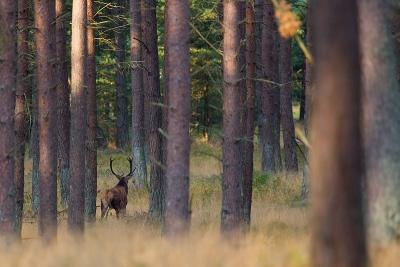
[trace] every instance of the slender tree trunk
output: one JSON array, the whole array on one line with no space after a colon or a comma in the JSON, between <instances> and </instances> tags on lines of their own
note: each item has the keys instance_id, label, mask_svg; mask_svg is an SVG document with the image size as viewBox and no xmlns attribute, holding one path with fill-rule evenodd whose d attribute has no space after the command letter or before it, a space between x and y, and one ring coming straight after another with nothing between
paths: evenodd
<instances>
[{"instance_id":1,"label":"slender tree trunk","mask_svg":"<svg viewBox=\"0 0 400 267\"><path fill-rule=\"evenodd\" d=\"M253 155L254 147L253 143L254 137L254 122L255 91L256 61L255 25L254 2L253 0L248 0L246 4L246 86L247 90L246 101L246 121L244 122L246 127L245 136L244 156L243 175L243 190L242 188L243 196L243 221L246 225L250 225L251 214L252 194L253 168Z\"/></svg>"},{"instance_id":2,"label":"slender tree trunk","mask_svg":"<svg viewBox=\"0 0 400 267\"><path fill-rule=\"evenodd\" d=\"M129 141L129 136L128 132L129 126L128 106L127 91L126 87L124 65L126 60L125 53L125 38L126 34L124 32L122 27L125 23L121 17L123 16L125 9L124 0L118 0L117 3L118 7L114 8L114 13L117 22L115 26L116 28L114 32L115 37L116 55L116 71L115 75L116 97L116 114L117 118L116 137L116 142L117 148L121 149L125 148Z\"/></svg>"},{"instance_id":3,"label":"slender tree trunk","mask_svg":"<svg viewBox=\"0 0 400 267\"><path fill-rule=\"evenodd\" d=\"M280 141L280 87L277 85L278 77L277 69L278 63L276 56L278 51L275 42L277 34L277 28L275 22L273 6L271 0L266 0L264 3L262 37L262 50L263 78L267 81L264 81L261 96L261 113L262 111L261 122L262 125L260 135L262 147L262 170L265 172L278 172L281 168Z\"/></svg>"},{"instance_id":4,"label":"slender tree trunk","mask_svg":"<svg viewBox=\"0 0 400 267\"><path fill-rule=\"evenodd\" d=\"M291 57L292 43L290 39L280 38L280 80L282 85L281 90L281 103L282 125L283 132L284 150L285 168L287 172L298 172L298 163L296 151L296 147L295 132L293 115L292 106L292 70Z\"/></svg>"},{"instance_id":5,"label":"slender tree trunk","mask_svg":"<svg viewBox=\"0 0 400 267\"><path fill-rule=\"evenodd\" d=\"M66 44L66 23L64 15L64 11L65 7L64 0L56 0L56 33L57 51L58 73L57 93L58 115L57 125L58 135L58 168L60 179L61 203L64 207L67 207L69 196L69 181L70 177L69 160L70 130L70 90L68 82L68 66Z\"/></svg>"},{"instance_id":6,"label":"slender tree trunk","mask_svg":"<svg viewBox=\"0 0 400 267\"><path fill-rule=\"evenodd\" d=\"M132 154L136 171L137 182L139 187L145 187L147 173L145 156L144 119L144 102L143 79L143 74L141 34L141 9L140 0L130 0L131 24L131 60L133 65L131 70L132 82L131 81L132 87Z\"/></svg>"},{"instance_id":7,"label":"slender tree trunk","mask_svg":"<svg viewBox=\"0 0 400 267\"><path fill-rule=\"evenodd\" d=\"M263 78L263 72L262 49L262 38L263 18L264 0L254 0L255 25L255 29L256 61L256 77L254 78L259 79ZM255 83L255 118L256 124L258 128L258 140L260 151L262 151L262 148L266 145L263 143L265 140L265 138L261 138L261 133L263 132L262 127L262 123L263 119L261 107L261 98L263 89L263 83L256 79Z\"/></svg>"},{"instance_id":8,"label":"slender tree trunk","mask_svg":"<svg viewBox=\"0 0 400 267\"><path fill-rule=\"evenodd\" d=\"M300 106L299 117L299 121L303 121L304 123L305 113L305 91L306 83L305 79L306 65L306 58L304 58L304 60L302 68L302 78L301 82L302 88L300 98Z\"/></svg>"},{"instance_id":9,"label":"slender tree trunk","mask_svg":"<svg viewBox=\"0 0 400 267\"><path fill-rule=\"evenodd\" d=\"M87 137L86 168L85 191L85 217L88 222L94 222L96 218L96 208L97 186L97 147L96 136L97 118L96 85L96 71L95 48L94 32L93 23L94 23L93 16L94 9L93 0L87 0L87 19L88 23L87 32L87 96L87 122L88 126Z\"/></svg>"},{"instance_id":10,"label":"slender tree trunk","mask_svg":"<svg viewBox=\"0 0 400 267\"><path fill-rule=\"evenodd\" d=\"M39 160L40 156L39 151L39 146L38 123L38 94L37 81L35 85L32 89L32 118L31 139L31 143L32 169L32 178L31 176L32 182L32 211L35 216L39 214L40 200L40 190L39 186L40 182L39 173Z\"/></svg>"},{"instance_id":11,"label":"slender tree trunk","mask_svg":"<svg viewBox=\"0 0 400 267\"><path fill-rule=\"evenodd\" d=\"M148 112L145 113L148 114L148 147L150 158L150 197L149 212L153 218L162 219L164 214L165 206L165 180L163 176L163 172L160 166L162 159L162 139L159 129L162 123L162 110L158 104L161 103L160 78L160 74L158 54L158 46L156 9L157 1L155 0L144 0L144 7L145 5L143 23L146 33L146 42L148 50L148 57L146 66L148 70L147 79L147 94Z\"/></svg>"},{"instance_id":12,"label":"slender tree trunk","mask_svg":"<svg viewBox=\"0 0 400 267\"><path fill-rule=\"evenodd\" d=\"M15 96L17 67L16 63L17 55L16 45L17 37L17 29L16 25L17 11L17 2L13 0L0 0L0 79L1 83L0 94L0 187L0 242L8 242L12 240L13 236L15 204L16 197L14 183L14 159L13 152L15 148L14 122L15 110Z\"/></svg>"},{"instance_id":13,"label":"slender tree trunk","mask_svg":"<svg viewBox=\"0 0 400 267\"><path fill-rule=\"evenodd\" d=\"M395 41L390 30L389 17L391 6L388 0L381 1L359 0L362 57L363 84L364 88L363 95L364 128L363 129L364 145L366 152L366 183L368 194L368 229L370 239L373 243L382 245L400 237L400 198L398 193L400 189L400 149L399 142L400 120L399 116L400 108L398 101L400 97L400 89L397 77L397 62L395 52Z\"/></svg>"},{"instance_id":14,"label":"slender tree trunk","mask_svg":"<svg viewBox=\"0 0 400 267\"><path fill-rule=\"evenodd\" d=\"M307 59L305 62L305 78L304 76L305 84L305 109L304 126L304 130L306 137L309 137L309 133L311 114L313 103L313 95L312 72L312 64ZM306 162L303 171L302 187L301 194L301 198L304 200L308 198L310 188L309 181L309 150L307 147L305 148ZM307 29L306 34L306 40L308 49L309 49L313 55L313 51L312 38L313 26L311 22L313 14L312 9L313 11L312 2L315 0L308 0L307 19L306 25Z\"/></svg>"},{"instance_id":15,"label":"slender tree trunk","mask_svg":"<svg viewBox=\"0 0 400 267\"><path fill-rule=\"evenodd\" d=\"M35 10L36 46L37 76L38 119L39 147L39 152L40 156L39 163L40 191L39 231L46 241L51 241L56 237L57 233L57 142L56 138L57 134L56 125L56 105L55 101L56 97L57 74L56 53L56 28L54 23L56 18L54 1L46 1L34 0Z\"/></svg>"},{"instance_id":16,"label":"slender tree trunk","mask_svg":"<svg viewBox=\"0 0 400 267\"><path fill-rule=\"evenodd\" d=\"M84 214L85 172L85 155L86 129L87 119L86 112L87 108L86 97L86 71L87 33L86 29L87 17L87 0L80 1L74 0L72 10L72 28L71 51L71 135L70 158L71 175L70 186L70 202L68 212L68 224L71 231L79 234L84 232Z\"/></svg>"},{"instance_id":17,"label":"slender tree trunk","mask_svg":"<svg viewBox=\"0 0 400 267\"><path fill-rule=\"evenodd\" d=\"M206 85L206 86L203 97L204 102L203 119L203 137L208 143L209 137L210 119L210 109L209 98L210 90L208 85Z\"/></svg>"},{"instance_id":18,"label":"slender tree trunk","mask_svg":"<svg viewBox=\"0 0 400 267\"><path fill-rule=\"evenodd\" d=\"M189 21L189 1L175 0L167 0L166 7L167 18L166 23L167 35L165 40L167 45L168 50L166 59L168 68L168 77L167 81L169 109L168 114L168 132L166 178L167 185L166 190L166 210L164 226L164 232L170 236L188 231L190 218L189 207L189 167L190 141L189 130L191 114L191 101L189 63L189 42L190 38Z\"/></svg>"},{"instance_id":19,"label":"slender tree trunk","mask_svg":"<svg viewBox=\"0 0 400 267\"><path fill-rule=\"evenodd\" d=\"M241 215L241 170L240 143L240 112L238 108L240 105L240 69L238 52L240 48L240 32L239 28L240 8L239 1L224 0L224 19L223 28L224 26L223 49L224 53L223 60L224 81L223 104L223 166L222 189L221 226L221 231L226 234L239 231Z\"/></svg>"},{"instance_id":20,"label":"slender tree trunk","mask_svg":"<svg viewBox=\"0 0 400 267\"><path fill-rule=\"evenodd\" d=\"M18 49L17 76L16 98L15 111L15 120L16 142L15 173L16 202L15 221L15 231L17 236L21 236L23 214L24 194L24 164L25 154L26 132L26 113L25 111L26 95L28 91L28 62L27 58L28 52L28 48L27 29L29 25L28 14L28 5L27 0L18 0L18 38L17 45Z\"/></svg>"},{"instance_id":21,"label":"slender tree trunk","mask_svg":"<svg viewBox=\"0 0 400 267\"><path fill-rule=\"evenodd\" d=\"M361 138L361 103L360 70L358 18L356 1L339 0L313 1L313 8L318 11L313 16L315 48L315 85L318 90L315 95L315 108L312 117L311 145L312 219L312 251L311 260L312 266L335 267L339 266L346 267L366 266L366 249L362 208L362 200L361 181L364 174L363 153Z\"/></svg>"}]
</instances>

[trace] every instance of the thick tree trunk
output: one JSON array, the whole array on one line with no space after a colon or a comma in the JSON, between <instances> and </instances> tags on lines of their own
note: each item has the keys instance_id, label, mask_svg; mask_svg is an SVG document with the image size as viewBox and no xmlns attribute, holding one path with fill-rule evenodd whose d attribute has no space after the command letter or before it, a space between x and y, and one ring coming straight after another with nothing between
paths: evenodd
<instances>
[{"instance_id":1,"label":"thick tree trunk","mask_svg":"<svg viewBox=\"0 0 400 267\"><path fill-rule=\"evenodd\" d=\"M70 201L68 211L68 224L70 231L80 234L84 231L84 208L85 204L84 200L85 186L85 161L86 129L87 119L86 112L87 108L86 97L86 71L87 33L86 29L87 17L87 0L80 1L74 0L72 10L72 28L71 51L71 135L70 158L71 177L70 184Z\"/></svg>"},{"instance_id":2,"label":"thick tree trunk","mask_svg":"<svg viewBox=\"0 0 400 267\"><path fill-rule=\"evenodd\" d=\"M241 212L241 189L242 177L241 173L240 140L241 135L240 128L240 102L240 69L238 52L240 48L240 31L239 27L240 9L239 1L224 0L224 25L223 49L224 53L223 60L224 83L223 102L223 166L222 189L221 226L221 231L226 234L234 233L238 231L240 226Z\"/></svg>"},{"instance_id":3,"label":"thick tree trunk","mask_svg":"<svg viewBox=\"0 0 400 267\"><path fill-rule=\"evenodd\" d=\"M358 19L356 1L339 0L313 1L313 8L318 11L313 16L315 55L315 85L318 90L315 95L315 108L312 116L311 145L312 219L312 251L311 260L312 266L335 267L339 266L346 267L366 266L366 249L363 217L361 184L364 173L363 156L361 137L361 103L360 70Z\"/></svg>"},{"instance_id":4,"label":"thick tree trunk","mask_svg":"<svg viewBox=\"0 0 400 267\"><path fill-rule=\"evenodd\" d=\"M167 0L166 7L167 18L166 23L167 35L165 39L168 51L167 52L166 63L168 67L167 80L169 110L168 113L168 134L166 172L166 206L164 227L164 231L169 237L187 231L189 227L190 216L189 209L189 167L190 141L189 130L191 114L191 100L189 64L189 43L190 39L189 20L189 1L185 0Z\"/></svg>"},{"instance_id":5,"label":"thick tree trunk","mask_svg":"<svg viewBox=\"0 0 400 267\"><path fill-rule=\"evenodd\" d=\"M36 44L37 78L38 118L39 148L40 157L39 162L40 191L39 231L46 241L50 241L56 237L57 231L57 144L56 135L57 137L56 121L56 91L57 79L56 48L55 5L55 1L46 1L34 0L35 12Z\"/></svg>"},{"instance_id":6,"label":"thick tree trunk","mask_svg":"<svg viewBox=\"0 0 400 267\"><path fill-rule=\"evenodd\" d=\"M132 153L134 164L136 168L135 176L137 179L137 185L140 187L144 187L146 182L147 173L145 156L144 119L144 102L143 79L142 48L141 39L141 9L140 0L130 0L131 26L130 30L131 46L131 58L132 68L131 72L132 82L131 80L132 88Z\"/></svg>"},{"instance_id":7,"label":"thick tree trunk","mask_svg":"<svg viewBox=\"0 0 400 267\"><path fill-rule=\"evenodd\" d=\"M0 242L10 242L13 236L15 204L16 197L14 183L14 157L12 153L15 148L14 122L15 110L15 95L17 67L16 63L17 55L16 45L17 30L16 23L17 13L17 2L13 0L1 0L0 4L0 79L1 83L0 90L0 185Z\"/></svg>"},{"instance_id":8,"label":"thick tree trunk","mask_svg":"<svg viewBox=\"0 0 400 267\"><path fill-rule=\"evenodd\" d=\"M248 227L250 224L251 213L252 193L253 169L253 155L254 147L253 143L254 137L254 121L255 91L256 61L255 25L254 2L249 0L246 4L246 87L247 91L246 100L246 118L245 125L246 129L244 139L245 140L244 147L243 181L243 186L242 190L243 198L243 221Z\"/></svg>"},{"instance_id":9,"label":"thick tree trunk","mask_svg":"<svg viewBox=\"0 0 400 267\"><path fill-rule=\"evenodd\" d=\"M265 172L278 172L281 168L280 141L280 89L277 84L278 78L278 72L277 47L275 43L277 34L277 28L275 22L273 6L271 0L266 0L264 4L262 36L262 52L263 78L267 81L264 81L261 96L261 130L260 135L262 147L262 170Z\"/></svg>"},{"instance_id":10,"label":"thick tree trunk","mask_svg":"<svg viewBox=\"0 0 400 267\"><path fill-rule=\"evenodd\" d=\"M163 218L165 207L165 180L163 176L163 172L160 166L162 159L162 137L159 131L162 123L162 111L159 105L161 103L160 80L160 74L158 54L158 46L156 9L157 1L155 0L144 0L144 14L143 25L147 32L145 41L148 49L147 53L147 63L146 67L148 71L147 76L147 84L146 101L148 104L148 112L146 112L148 119L147 131L148 135L147 140L150 159L150 191L149 212L152 217L160 220Z\"/></svg>"},{"instance_id":11,"label":"thick tree trunk","mask_svg":"<svg viewBox=\"0 0 400 267\"><path fill-rule=\"evenodd\" d=\"M400 198L399 194L400 186L400 149L399 142L400 120L399 116L400 108L398 101L400 97L400 89L397 77L397 64L395 52L395 41L390 30L389 19L390 8L389 1L359 0L360 15L363 82L364 89L363 94L364 129L363 134L366 153L366 182L368 193L367 199L368 213L368 229L370 239L376 244L383 244L393 240L397 240L400 236Z\"/></svg>"},{"instance_id":12,"label":"thick tree trunk","mask_svg":"<svg viewBox=\"0 0 400 267\"><path fill-rule=\"evenodd\" d=\"M87 32L87 103L87 120L88 128L87 135L86 168L85 191L85 217L88 222L94 222L96 218L96 208L97 186L97 145L96 138L97 118L96 85L96 71L95 48L93 21L93 16L94 8L93 6L94 0L87 0L87 19L88 23Z\"/></svg>"},{"instance_id":13,"label":"thick tree trunk","mask_svg":"<svg viewBox=\"0 0 400 267\"><path fill-rule=\"evenodd\" d=\"M66 44L66 24L64 14L64 0L56 0L56 18L57 16L56 27L57 57L58 67L57 78L58 76L57 91L58 117L57 123L58 137L58 170L60 178L61 204L66 208L68 204L69 192L69 181L70 177L69 162L70 129L70 93L68 81L68 66Z\"/></svg>"},{"instance_id":14,"label":"thick tree trunk","mask_svg":"<svg viewBox=\"0 0 400 267\"><path fill-rule=\"evenodd\" d=\"M124 32L122 27L125 23L121 17L122 17L125 12L125 5L123 0L118 0L117 3L118 7L114 8L114 13L117 22L115 26L116 28L114 32L116 51L115 50L116 58L115 87L116 87L116 114L117 118L116 133L116 144L118 149L124 149L129 142L129 136L128 132L129 126L128 105L127 92L125 77L124 65L126 60L125 53L125 44L126 40L125 38L126 34Z\"/></svg>"},{"instance_id":15,"label":"thick tree trunk","mask_svg":"<svg viewBox=\"0 0 400 267\"><path fill-rule=\"evenodd\" d=\"M18 49L17 76L16 98L15 111L15 120L16 142L15 173L16 202L15 221L15 231L17 236L21 236L23 214L24 194L24 162L25 154L26 132L26 114L25 109L26 99L26 95L28 91L28 47L27 30L29 25L28 14L28 4L27 0L18 0L18 38L17 45Z\"/></svg>"},{"instance_id":16,"label":"thick tree trunk","mask_svg":"<svg viewBox=\"0 0 400 267\"><path fill-rule=\"evenodd\" d=\"M285 168L287 172L298 172L298 163L296 151L296 147L295 132L293 115L292 106L292 70L291 57L292 43L290 39L288 40L280 37L280 83L282 84L281 91L281 103L282 125L284 146L284 150Z\"/></svg>"}]
</instances>

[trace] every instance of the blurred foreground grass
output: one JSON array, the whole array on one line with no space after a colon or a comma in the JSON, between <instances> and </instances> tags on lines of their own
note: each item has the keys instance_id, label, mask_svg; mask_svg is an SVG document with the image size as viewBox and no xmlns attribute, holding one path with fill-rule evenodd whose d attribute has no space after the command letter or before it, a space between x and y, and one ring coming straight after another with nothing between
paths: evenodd
<instances>
[{"instance_id":1,"label":"blurred foreground grass","mask_svg":"<svg viewBox=\"0 0 400 267\"><path fill-rule=\"evenodd\" d=\"M0 250L0 266L50 266L94 266L98 267L149 266L263 266L296 267L309 266L309 224L308 207L299 200L301 179L301 175L288 177L281 175L261 175L259 153L255 153L254 195L253 199L251 232L233 245L221 240L219 233L221 193L221 153L219 143L207 143L197 140L192 143L191 164L191 181L190 192L192 199L192 212L191 229L188 236L175 242L170 242L161 237L160 225L148 223L146 217L148 194L145 190L137 190L131 187L129 193L128 216L123 220L117 221L113 215L105 221L98 221L93 225L88 226L83 240L74 240L67 233L65 216L60 215L58 241L50 246L43 246L38 238L36 221L30 216L30 161L27 162L25 221L23 227L23 243L14 247ZM109 171L109 156L116 158L115 169L122 172L127 171L126 153L113 151L105 151L98 154L99 190L115 185L116 180ZM387 267L398 266L399 245L394 245L373 253L372 266Z\"/></svg>"}]
</instances>

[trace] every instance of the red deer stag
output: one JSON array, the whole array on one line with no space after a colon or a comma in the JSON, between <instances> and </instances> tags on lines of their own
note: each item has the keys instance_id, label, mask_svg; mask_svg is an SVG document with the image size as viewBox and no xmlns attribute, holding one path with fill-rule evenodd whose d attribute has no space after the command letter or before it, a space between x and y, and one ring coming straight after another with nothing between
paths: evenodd
<instances>
[{"instance_id":1,"label":"red deer stag","mask_svg":"<svg viewBox=\"0 0 400 267\"><path fill-rule=\"evenodd\" d=\"M132 163L132 158L128 158L130 166L130 171L128 175L119 175L114 172L113 167L113 163L114 159L110 158L110 168L112 173L116 176L119 181L117 185L110 189L103 191L101 195L101 218L103 219L108 213L109 209L115 209L117 218L126 214L127 199L128 189L128 181L132 176L134 171Z\"/></svg>"}]
</instances>

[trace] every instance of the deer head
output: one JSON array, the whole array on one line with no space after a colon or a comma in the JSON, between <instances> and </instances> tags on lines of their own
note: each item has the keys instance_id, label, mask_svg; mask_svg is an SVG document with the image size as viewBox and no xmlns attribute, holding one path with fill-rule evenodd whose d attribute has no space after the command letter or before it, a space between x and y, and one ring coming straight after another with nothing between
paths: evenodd
<instances>
[{"instance_id":1,"label":"deer head","mask_svg":"<svg viewBox=\"0 0 400 267\"><path fill-rule=\"evenodd\" d=\"M133 174L133 173L136 169L137 168L133 168L133 164L132 159L130 156L128 159L130 167L130 170L128 174L126 175L120 175L116 173L113 169L113 164L114 158L113 160L111 156L110 159L110 169L112 173L119 181L118 185L119 184L123 184L124 182L127 186L129 178L132 178Z\"/></svg>"}]
</instances>

